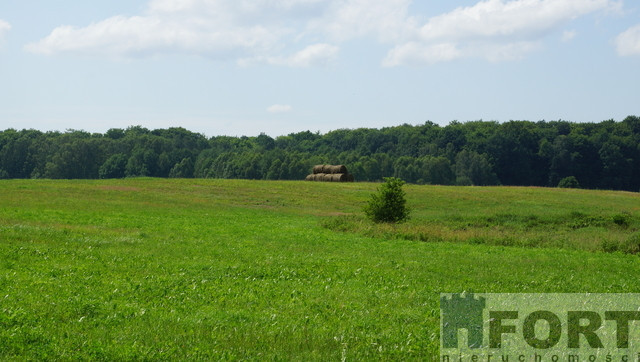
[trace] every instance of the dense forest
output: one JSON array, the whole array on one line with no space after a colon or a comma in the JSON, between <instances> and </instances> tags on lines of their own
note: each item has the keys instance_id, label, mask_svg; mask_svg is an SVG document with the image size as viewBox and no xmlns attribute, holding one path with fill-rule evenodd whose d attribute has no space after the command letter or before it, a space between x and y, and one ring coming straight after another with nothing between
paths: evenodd
<instances>
[{"instance_id":1,"label":"dense forest","mask_svg":"<svg viewBox=\"0 0 640 362\"><path fill-rule=\"evenodd\" d=\"M640 117L630 116L620 122L610 120L597 123L546 122L512 121L504 123L478 121L462 123L453 121L445 127L429 122L422 125L404 125L379 129L340 129L323 134L306 131L273 138L264 134L254 137L206 136L180 128L150 130L139 126L109 130L104 134L73 130L62 132L48 132L8 129L0 132L0 178L41 178L68 179L117 178L143 176L192 178L229 178L283 180L301 180L311 171L312 165L326 163L347 165L358 181L378 181L387 176L394 176L411 183L458 185L514 185L557 186L560 180L573 175L581 187L640 191Z\"/></svg>"}]
</instances>

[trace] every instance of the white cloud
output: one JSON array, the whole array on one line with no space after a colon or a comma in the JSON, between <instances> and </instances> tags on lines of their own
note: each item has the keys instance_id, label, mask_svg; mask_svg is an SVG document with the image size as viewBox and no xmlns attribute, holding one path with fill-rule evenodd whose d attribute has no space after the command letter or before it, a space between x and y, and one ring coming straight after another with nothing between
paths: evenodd
<instances>
[{"instance_id":1,"label":"white cloud","mask_svg":"<svg viewBox=\"0 0 640 362\"><path fill-rule=\"evenodd\" d=\"M615 42L617 53L621 56L640 55L640 24L632 27L628 29L616 37Z\"/></svg>"},{"instance_id":2,"label":"white cloud","mask_svg":"<svg viewBox=\"0 0 640 362\"><path fill-rule=\"evenodd\" d=\"M325 65L335 59L339 49L339 47L328 44L315 44L309 46L285 60L285 64L298 67L305 67L315 65Z\"/></svg>"},{"instance_id":3,"label":"white cloud","mask_svg":"<svg viewBox=\"0 0 640 362\"><path fill-rule=\"evenodd\" d=\"M292 106L288 105L275 104L267 108L267 112L272 113L287 113L292 111L293 110Z\"/></svg>"},{"instance_id":4,"label":"white cloud","mask_svg":"<svg viewBox=\"0 0 640 362\"><path fill-rule=\"evenodd\" d=\"M215 58L228 59L270 55L284 48L291 35L296 33L297 19L294 15L314 5L319 0L151 0L145 15L131 17L115 16L84 27L64 26L57 27L45 38L26 46L27 51L48 55L64 53L89 54L125 58L170 53L192 54Z\"/></svg>"},{"instance_id":5,"label":"white cloud","mask_svg":"<svg viewBox=\"0 0 640 362\"><path fill-rule=\"evenodd\" d=\"M319 0L151 0L146 15L128 17L115 16L84 27L62 26L55 28L47 37L24 47L30 52L47 55L62 53L86 54L120 58L127 58L171 53L192 54L219 59L236 60L242 65L264 62L270 64L297 67L324 66L336 58L339 48L324 42L305 43L304 37L318 38L318 34L307 33L312 21L333 10L334 5L343 2L338 0L327 1ZM299 48L303 49L288 55L282 55L290 52L290 48Z\"/></svg>"},{"instance_id":6,"label":"white cloud","mask_svg":"<svg viewBox=\"0 0 640 362\"><path fill-rule=\"evenodd\" d=\"M7 22L1 19L0 20L0 41L3 41L6 33L8 33L11 28L11 25Z\"/></svg>"},{"instance_id":7,"label":"white cloud","mask_svg":"<svg viewBox=\"0 0 640 362\"><path fill-rule=\"evenodd\" d=\"M510 61L522 59L527 54L538 49L541 45L537 42L533 42L521 41L522 42L494 43L489 42L475 44L477 43L466 44L463 48L455 43L444 43L428 44L413 42L401 45L391 50L383 62L383 66L390 67L402 65L418 66L428 64L432 64L450 61L463 58L480 57L492 62Z\"/></svg>"},{"instance_id":8,"label":"white cloud","mask_svg":"<svg viewBox=\"0 0 640 362\"><path fill-rule=\"evenodd\" d=\"M416 38L391 50L383 64L390 66L406 64L414 64L421 59L427 64L465 57L478 57L493 61L518 59L541 46L541 40L549 33L576 18L598 11L607 11L619 5L610 0L516 0L512 1L496 0L484 0L473 6L458 8L450 12L430 18L423 26L416 30Z\"/></svg>"},{"instance_id":9,"label":"white cloud","mask_svg":"<svg viewBox=\"0 0 640 362\"><path fill-rule=\"evenodd\" d=\"M325 66L333 62L337 57L339 51L339 47L332 45L322 43L310 45L303 49L289 56L259 56L248 58L242 58L237 61L238 65L243 66L249 66L261 63L273 65L294 67L303 68L315 66Z\"/></svg>"},{"instance_id":10,"label":"white cloud","mask_svg":"<svg viewBox=\"0 0 640 362\"><path fill-rule=\"evenodd\" d=\"M373 36L384 42L393 41L404 36L415 27L413 18L409 16L408 11L411 0L344 0L340 1L328 1L330 5L322 16L309 22L308 30L325 34L335 41L342 41L365 36Z\"/></svg>"},{"instance_id":11,"label":"white cloud","mask_svg":"<svg viewBox=\"0 0 640 362\"><path fill-rule=\"evenodd\" d=\"M160 54L187 54L234 61L241 65L260 63L297 67L323 66L335 60L343 43L367 37L391 48L382 64L387 66L431 64L469 57L483 58L492 61L518 59L542 46L545 36L574 19L593 12L619 9L620 3L613 0L486 0L423 20L416 14L410 13L412 0L149 0L145 13L137 16L116 16L82 27L64 25L56 28L46 37L25 47L31 52L48 55L63 53L85 54L121 58L149 56ZM572 32L567 32L562 38L572 37Z\"/></svg>"},{"instance_id":12,"label":"white cloud","mask_svg":"<svg viewBox=\"0 0 640 362\"><path fill-rule=\"evenodd\" d=\"M335 60L335 59L339 50L339 47L328 44L316 44L308 46L299 52L287 57L271 57L264 60L268 63L275 65L282 65L294 67L324 66Z\"/></svg>"},{"instance_id":13,"label":"white cloud","mask_svg":"<svg viewBox=\"0 0 640 362\"><path fill-rule=\"evenodd\" d=\"M81 53L103 55L118 57L132 57L144 55L167 53L188 53L216 57L226 57L238 53L249 52L272 47L277 39L279 31L257 26L238 28L232 26L222 27L211 26L196 19L192 21L183 21L179 19L169 19L153 15L128 17L116 16L82 28L77 28L70 26L62 26L54 29L50 35L38 42L27 45L26 49L32 52L48 55L59 53Z\"/></svg>"},{"instance_id":14,"label":"white cloud","mask_svg":"<svg viewBox=\"0 0 640 362\"><path fill-rule=\"evenodd\" d=\"M426 39L471 39L491 37L521 38L535 36L549 32L558 26L571 20L592 12L606 9L612 5L611 0L517 0L513 1L495 0L484 0L471 7L458 8L451 12L430 19L420 30L422 37Z\"/></svg>"}]
</instances>

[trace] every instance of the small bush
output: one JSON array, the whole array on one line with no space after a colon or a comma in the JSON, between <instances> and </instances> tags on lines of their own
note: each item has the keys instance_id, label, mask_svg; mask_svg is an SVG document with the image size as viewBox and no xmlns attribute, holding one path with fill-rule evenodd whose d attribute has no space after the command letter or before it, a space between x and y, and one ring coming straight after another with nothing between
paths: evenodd
<instances>
[{"instance_id":1,"label":"small bush","mask_svg":"<svg viewBox=\"0 0 640 362\"><path fill-rule=\"evenodd\" d=\"M621 214L617 214L612 217L613 222L617 225L624 228L628 228L630 223L630 215L628 214L625 213Z\"/></svg>"},{"instance_id":2,"label":"small bush","mask_svg":"<svg viewBox=\"0 0 640 362\"><path fill-rule=\"evenodd\" d=\"M640 252L640 233L635 233L628 238L624 244L624 249L623 251L630 254L639 254Z\"/></svg>"},{"instance_id":3,"label":"small bush","mask_svg":"<svg viewBox=\"0 0 640 362\"><path fill-rule=\"evenodd\" d=\"M609 240L602 240L600 244L603 252L612 253L618 251L619 251L620 247L619 243L615 241Z\"/></svg>"},{"instance_id":4,"label":"small bush","mask_svg":"<svg viewBox=\"0 0 640 362\"><path fill-rule=\"evenodd\" d=\"M580 186L578 180L573 176L569 176L564 178L559 181L558 186L560 188L580 188Z\"/></svg>"},{"instance_id":5,"label":"small bush","mask_svg":"<svg viewBox=\"0 0 640 362\"><path fill-rule=\"evenodd\" d=\"M600 245L604 252L615 252L617 251L629 254L640 254L640 233L633 234L626 240L621 243L615 241L609 240L603 240Z\"/></svg>"},{"instance_id":6,"label":"small bush","mask_svg":"<svg viewBox=\"0 0 640 362\"><path fill-rule=\"evenodd\" d=\"M368 218L377 223L385 222L388 223L400 223L406 221L409 217L409 211L406 205L406 194L402 188L405 182L397 178L391 177L383 179L386 181L378 188L378 193L372 195L368 203L364 208L364 212Z\"/></svg>"},{"instance_id":7,"label":"small bush","mask_svg":"<svg viewBox=\"0 0 640 362\"><path fill-rule=\"evenodd\" d=\"M573 229L578 229L592 227L607 227L609 222L604 217L598 216L585 216L585 217L573 220L568 226Z\"/></svg>"}]
</instances>

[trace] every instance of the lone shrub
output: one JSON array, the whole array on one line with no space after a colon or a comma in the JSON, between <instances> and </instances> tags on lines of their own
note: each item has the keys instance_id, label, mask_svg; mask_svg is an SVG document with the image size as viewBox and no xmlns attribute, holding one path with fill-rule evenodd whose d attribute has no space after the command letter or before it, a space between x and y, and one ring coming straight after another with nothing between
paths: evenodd
<instances>
[{"instance_id":1,"label":"lone shrub","mask_svg":"<svg viewBox=\"0 0 640 362\"><path fill-rule=\"evenodd\" d=\"M621 246L617 241L610 240L604 239L606 240L602 240L600 244L603 251L608 253L612 253L620 250Z\"/></svg>"},{"instance_id":2,"label":"lone shrub","mask_svg":"<svg viewBox=\"0 0 640 362\"><path fill-rule=\"evenodd\" d=\"M633 234L628 238L624 244L624 249L623 251L630 254L639 254L640 252L640 233L637 233Z\"/></svg>"},{"instance_id":3,"label":"lone shrub","mask_svg":"<svg viewBox=\"0 0 640 362\"><path fill-rule=\"evenodd\" d=\"M623 228L628 228L630 224L630 214L626 213L621 213L623 214L617 214L612 217L613 222L617 225Z\"/></svg>"},{"instance_id":4,"label":"lone shrub","mask_svg":"<svg viewBox=\"0 0 640 362\"><path fill-rule=\"evenodd\" d=\"M578 180L573 176L569 176L564 178L559 181L558 186L560 188L580 188L580 186Z\"/></svg>"},{"instance_id":5,"label":"lone shrub","mask_svg":"<svg viewBox=\"0 0 640 362\"><path fill-rule=\"evenodd\" d=\"M406 205L405 193L402 186L406 183L399 178L390 177L384 178L385 182L380 186L377 193L372 195L368 203L364 208L364 212L368 218L377 223L385 222L388 223L400 223L406 221L409 217L409 211Z\"/></svg>"}]
</instances>

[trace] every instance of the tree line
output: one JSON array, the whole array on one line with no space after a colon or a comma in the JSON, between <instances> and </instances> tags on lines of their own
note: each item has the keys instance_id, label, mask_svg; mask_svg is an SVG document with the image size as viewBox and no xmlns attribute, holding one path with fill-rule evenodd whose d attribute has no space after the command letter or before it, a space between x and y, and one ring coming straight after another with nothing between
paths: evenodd
<instances>
[{"instance_id":1,"label":"tree line","mask_svg":"<svg viewBox=\"0 0 640 362\"><path fill-rule=\"evenodd\" d=\"M264 134L254 137L207 136L181 128L151 130L138 126L121 129L110 129L105 134L73 130L62 132L42 132L34 129L0 131L0 178L96 179L147 176L153 177L262 179L269 180L302 180L315 164L346 164L358 181L381 181L383 177L396 177L410 183L453 185L506 185L557 186L560 181L573 176L583 188L640 191L640 117L630 116L619 122L612 120L592 123L510 121L505 123L483 121L457 122L442 126L429 122L419 125L403 125L378 129L340 129L323 134L306 131L273 138Z\"/></svg>"}]
</instances>

